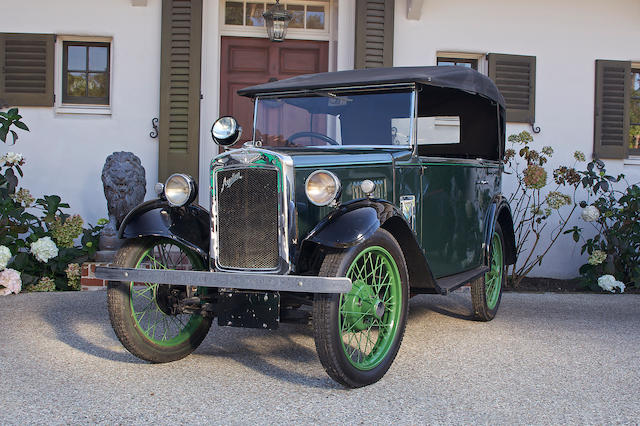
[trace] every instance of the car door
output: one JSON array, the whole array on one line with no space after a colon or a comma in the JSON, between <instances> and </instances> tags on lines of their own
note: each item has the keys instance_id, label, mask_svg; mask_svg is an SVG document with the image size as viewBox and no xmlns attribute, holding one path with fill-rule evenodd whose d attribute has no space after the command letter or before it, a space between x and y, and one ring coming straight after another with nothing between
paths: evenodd
<instances>
[{"instance_id":1,"label":"car door","mask_svg":"<svg viewBox=\"0 0 640 426\"><path fill-rule=\"evenodd\" d=\"M422 170L421 183L420 212L422 225L421 230L421 242L432 271L437 278L462 272L477 267L481 263L483 232L483 220L479 220L482 214L479 203L478 181L485 172L481 161L446 158L420 157Z\"/></svg>"}]
</instances>

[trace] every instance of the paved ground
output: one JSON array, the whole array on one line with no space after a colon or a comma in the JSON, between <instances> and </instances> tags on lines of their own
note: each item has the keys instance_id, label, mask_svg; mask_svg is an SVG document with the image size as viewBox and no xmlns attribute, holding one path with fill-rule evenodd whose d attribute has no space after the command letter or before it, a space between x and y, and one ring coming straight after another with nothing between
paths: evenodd
<instances>
[{"instance_id":1,"label":"paved ground","mask_svg":"<svg viewBox=\"0 0 640 426\"><path fill-rule=\"evenodd\" d=\"M0 298L0 424L49 423L105 423L109 424L176 423L272 424L277 423L342 423L407 424L428 423L554 424L640 423L640 295L528 294L505 293L498 317L491 323L479 323L468 320L470 295L457 293L451 296L419 296L412 299L410 319L402 348L392 368L381 382L363 389L344 390L327 378L316 356L310 329L286 324L277 331L213 328L202 346L191 356L173 364L151 365L139 361L123 349L109 326L104 292L85 293L25 294Z\"/></svg>"}]
</instances>

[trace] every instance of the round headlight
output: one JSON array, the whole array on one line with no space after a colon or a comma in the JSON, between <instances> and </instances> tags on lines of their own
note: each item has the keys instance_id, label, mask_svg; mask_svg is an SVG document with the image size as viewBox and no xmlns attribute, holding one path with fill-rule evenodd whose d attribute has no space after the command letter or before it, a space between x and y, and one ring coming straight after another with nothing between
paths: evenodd
<instances>
[{"instance_id":1,"label":"round headlight","mask_svg":"<svg viewBox=\"0 0 640 426\"><path fill-rule=\"evenodd\" d=\"M164 193L167 200L170 205L176 207L182 206L191 202L195 199L197 192L195 181L190 176L182 174L172 174L167 180L164 187Z\"/></svg>"},{"instance_id":2,"label":"round headlight","mask_svg":"<svg viewBox=\"0 0 640 426\"><path fill-rule=\"evenodd\" d=\"M307 179L305 185L306 194L309 200L314 204L318 206L324 206L329 204L335 200L339 196L341 188L341 184L338 178L331 172L324 170L316 170Z\"/></svg>"},{"instance_id":3,"label":"round headlight","mask_svg":"<svg viewBox=\"0 0 640 426\"><path fill-rule=\"evenodd\" d=\"M242 129L235 118L229 116L225 116L218 119L213 125L211 131L212 138L217 144L225 146L232 145L238 141L242 133Z\"/></svg>"}]
</instances>

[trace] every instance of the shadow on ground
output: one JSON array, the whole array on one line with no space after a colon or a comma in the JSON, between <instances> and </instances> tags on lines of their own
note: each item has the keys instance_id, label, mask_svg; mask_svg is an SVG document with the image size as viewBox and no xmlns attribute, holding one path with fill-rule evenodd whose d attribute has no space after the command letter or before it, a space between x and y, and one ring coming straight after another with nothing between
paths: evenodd
<instances>
[{"instance_id":1,"label":"shadow on ground","mask_svg":"<svg viewBox=\"0 0 640 426\"><path fill-rule=\"evenodd\" d=\"M215 321L207 337L194 354L209 357L230 359L262 375L312 388L341 388L327 377L316 355L311 326L284 324L275 331L218 327ZM57 294L39 298L40 316L54 331L59 341L77 350L103 359L130 364L147 364L124 350L112 329L108 316L105 292L93 293L71 293ZM411 299L408 327L429 322L431 316L443 316L466 321L471 319L470 295L461 293L447 297L417 296ZM28 298L41 295L23 295ZM211 363L211 368L215 370L215 363Z\"/></svg>"}]
</instances>

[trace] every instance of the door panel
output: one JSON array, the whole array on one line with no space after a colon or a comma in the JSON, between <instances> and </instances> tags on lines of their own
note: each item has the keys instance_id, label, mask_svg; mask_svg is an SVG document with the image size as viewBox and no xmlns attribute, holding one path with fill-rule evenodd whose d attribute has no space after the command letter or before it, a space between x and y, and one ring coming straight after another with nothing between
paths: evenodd
<instances>
[{"instance_id":1,"label":"door panel","mask_svg":"<svg viewBox=\"0 0 640 426\"><path fill-rule=\"evenodd\" d=\"M221 49L222 55L220 85L220 116L231 115L238 120L243 129L243 133L238 145L252 139L253 115L253 104L250 99L238 96L237 90L245 87L304 74L324 72L328 71L328 41L289 40L279 43L275 43L263 38L221 37ZM295 123L291 117L287 117L286 122ZM274 120L281 120L278 116Z\"/></svg>"},{"instance_id":2,"label":"door panel","mask_svg":"<svg viewBox=\"0 0 640 426\"><path fill-rule=\"evenodd\" d=\"M279 51L279 74L284 75L293 76L303 74L321 72L316 70L320 69L319 65L318 50L284 48Z\"/></svg>"},{"instance_id":3,"label":"door panel","mask_svg":"<svg viewBox=\"0 0 640 426\"><path fill-rule=\"evenodd\" d=\"M438 278L468 270L480 265L482 258L482 246L484 231L483 212L479 204L477 182L484 173L482 166L473 162L459 162L455 160L438 162L421 157L423 169L420 214L422 222L422 245L434 275Z\"/></svg>"}]
</instances>

